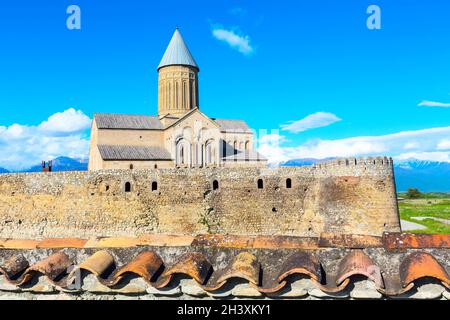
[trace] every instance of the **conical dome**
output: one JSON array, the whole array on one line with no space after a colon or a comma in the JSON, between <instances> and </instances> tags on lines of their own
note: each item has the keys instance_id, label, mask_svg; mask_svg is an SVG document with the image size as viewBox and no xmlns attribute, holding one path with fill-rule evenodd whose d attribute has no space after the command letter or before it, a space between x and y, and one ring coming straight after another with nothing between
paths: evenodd
<instances>
[{"instance_id":1,"label":"conical dome","mask_svg":"<svg viewBox=\"0 0 450 320\"><path fill-rule=\"evenodd\" d=\"M158 67L158 70L163 67L173 65L182 65L191 66L199 69L199 68L194 59L183 39L177 27L174 33L170 42L168 46Z\"/></svg>"}]
</instances>

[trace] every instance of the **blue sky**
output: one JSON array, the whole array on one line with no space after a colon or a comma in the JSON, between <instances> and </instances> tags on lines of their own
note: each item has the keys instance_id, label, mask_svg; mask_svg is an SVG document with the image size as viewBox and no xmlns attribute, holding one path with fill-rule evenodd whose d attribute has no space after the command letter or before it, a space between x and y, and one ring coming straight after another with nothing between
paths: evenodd
<instances>
[{"instance_id":1,"label":"blue sky","mask_svg":"<svg viewBox=\"0 0 450 320\"><path fill-rule=\"evenodd\" d=\"M157 66L173 33L175 26L179 26L183 36L200 67L200 109L211 117L245 119L252 128L267 130L268 136L258 135L260 150L274 162L294 158L363 155L388 155L400 159L413 158L450 161L450 2L443 0L417 1L407 0L387 1L375 0L335 1L331 0L253 1L174 1L102 0L40 1L5 0L0 2L0 111L0 167L17 168L61 155L84 158L87 154L90 119L94 112L157 114ZM73 3L81 8L81 30L70 30L66 27L67 7ZM373 3L381 8L381 30L369 30L366 25L367 9Z\"/></svg>"}]
</instances>

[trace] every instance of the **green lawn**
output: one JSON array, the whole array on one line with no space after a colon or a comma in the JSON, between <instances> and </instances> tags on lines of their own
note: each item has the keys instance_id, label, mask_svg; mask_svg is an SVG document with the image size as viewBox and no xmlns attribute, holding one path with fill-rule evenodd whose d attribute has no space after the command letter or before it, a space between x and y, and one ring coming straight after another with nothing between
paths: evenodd
<instances>
[{"instance_id":1,"label":"green lawn","mask_svg":"<svg viewBox=\"0 0 450 320\"><path fill-rule=\"evenodd\" d=\"M399 201L400 219L424 225L428 228L424 230L412 230L407 232L422 233L429 233L450 234L450 224L445 223L432 219L418 220L413 218L418 217L435 217L450 220L450 194L440 193L423 193L419 199L405 199ZM399 198L405 198L405 194L399 193Z\"/></svg>"}]
</instances>

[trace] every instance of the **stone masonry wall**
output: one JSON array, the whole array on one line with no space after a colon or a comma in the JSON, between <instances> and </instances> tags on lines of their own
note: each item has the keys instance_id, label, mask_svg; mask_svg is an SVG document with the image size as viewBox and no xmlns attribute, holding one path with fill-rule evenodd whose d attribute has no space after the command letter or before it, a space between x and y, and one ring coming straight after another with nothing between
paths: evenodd
<instances>
[{"instance_id":1,"label":"stone masonry wall","mask_svg":"<svg viewBox=\"0 0 450 320\"><path fill-rule=\"evenodd\" d=\"M385 231L400 231L392 164L392 159L383 158L369 159L343 159L307 167L265 168L154 169L150 170L112 170L93 172L70 172L7 174L0 175L0 237L7 238L80 237L115 236L137 236L148 233L182 234L191 235L210 233L249 235L281 235L316 236L323 232L331 232L378 235ZM258 179L262 179L263 189L258 188ZM214 180L218 181L218 189L213 190ZM131 192L126 192L126 183L130 184ZM287 179L291 179L291 188L287 188ZM158 189L152 191L152 185Z\"/></svg>"}]
</instances>

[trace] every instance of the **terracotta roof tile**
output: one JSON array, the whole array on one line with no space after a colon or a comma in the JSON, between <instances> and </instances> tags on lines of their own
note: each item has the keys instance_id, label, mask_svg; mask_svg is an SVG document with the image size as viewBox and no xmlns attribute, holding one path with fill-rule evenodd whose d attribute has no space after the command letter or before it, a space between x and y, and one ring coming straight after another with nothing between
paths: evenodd
<instances>
[{"instance_id":1,"label":"terracotta roof tile","mask_svg":"<svg viewBox=\"0 0 450 320\"><path fill-rule=\"evenodd\" d=\"M142 252L135 258L129 263L120 268L117 273L114 274L114 279L110 284L117 284L127 273L131 273L137 275L145 280L145 281L150 283L155 275L162 269L163 265L163 261L156 252L148 251Z\"/></svg>"},{"instance_id":2,"label":"terracotta roof tile","mask_svg":"<svg viewBox=\"0 0 450 320\"><path fill-rule=\"evenodd\" d=\"M304 252L297 252L288 257L288 258L283 264L281 268L280 272L277 278L279 282L283 281L289 276L293 274L302 274L307 275L318 282L321 282L322 274L322 267L315 256L310 253Z\"/></svg>"},{"instance_id":3,"label":"terracotta roof tile","mask_svg":"<svg viewBox=\"0 0 450 320\"><path fill-rule=\"evenodd\" d=\"M121 293L145 294L150 291L156 294L183 294L220 297L232 295L245 296L295 297L305 295L333 298L358 298L379 296L404 298L443 297L447 291L438 287L450 287L448 272L450 265L448 248L415 249L404 248L407 252L393 252L370 241L367 248L349 250L346 246L353 246L352 242L344 241L344 247L327 247L333 243L340 242L339 237L327 237L333 241L311 249L298 251L295 238L269 238L224 236L218 237L206 236L178 240L171 244L183 245L178 247L154 246L147 245L143 251L142 244L144 237L138 239L128 238L91 241L90 248L82 248L88 245L73 239L66 239L73 246L58 252L50 248L40 249L0 249L0 287L7 285L8 290L36 293L43 288L33 286L34 278L49 282L53 289L66 292ZM65 247L63 239L43 241L50 246ZM171 243L170 239L163 237L159 240L151 237L146 239L153 243ZM97 251L91 248L96 244L110 249ZM91 284L84 286L84 280ZM285 245L276 248L275 244ZM414 239L407 235L405 239ZM408 246L417 246L411 242ZM372 289L365 292L365 287ZM78 280L80 287L75 286Z\"/></svg>"},{"instance_id":4,"label":"terracotta roof tile","mask_svg":"<svg viewBox=\"0 0 450 320\"><path fill-rule=\"evenodd\" d=\"M188 253L180 257L176 263L170 267L166 269L162 275L160 280L155 285L156 288L160 288L164 287L172 280L173 276L177 274L181 274L188 275L200 284L204 284L210 274L212 270L212 266L210 262L202 254L194 252L195 253Z\"/></svg>"},{"instance_id":5,"label":"terracotta roof tile","mask_svg":"<svg viewBox=\"0 0 450 320\"><path fill-rule=\"evenodd\" d=\"M362 250L353 250L340 262L337 278L338 277L335 284L339 285L352 276L357 275L362 275L370 279L375 283L378 288L384 288L384 283L382 277L380 268L373 262L371 258L366 255Z\"/></svg>"},{"instance_id":6,"label":"terracotta roof tile","mask_svg":"<svg viewBox=\"0 0 450 320\"><path fill-rule=\"evenodd\" d=\"M407 287L411 283L415 281L424 277L428 277L435 278L441 281L448 287L450 284L450 278L448 274L444 268L431 254L424 252L415 252L406 256L403 260L400 267L400 274L401 282L403 287Z\"/></svg>"},{"instance_id":7,"label":"terracotta roof tile","mask_svg":"<svg viewBox=\"0 0 450 320\"><path fill-rule=\"evenodd\" d=\"M251 283L255 285L260 285L260 271L261 267L256 257L252 254L248 252L242 252L235 256L230 265L223 271L222 275L218 278L217 282L222 283L231 278L240 278L248 280Z\"/></svg>"},{"instance_id":8,"label":"terracotta roof tile","mask_svg":"<svg viewBox=\"0 0 450 320\"><path fill-rule=\"evenodd\" d=\"M0 266L0 273L4 275L9 281L13 280L19 276L24 271L29 267L29 263L26 259L22 254L17 254L19 255L14 255L9 258L1 268Z\"/></svg>"},{"instance_id":9,"label":"terracotta roof tile","mask_svg":"<svg viewBox=\"0 0 450 320\"><path fill-rule=\"evenodd\" d=\"M113 256L109 252L105 250L101 250L94 253L81 263L80 263L78 267L79 269L88 271L96 276L96 277L101 278L109 269L110 271L115 267L115 262Z\"/></svg>"}]
</instances>

